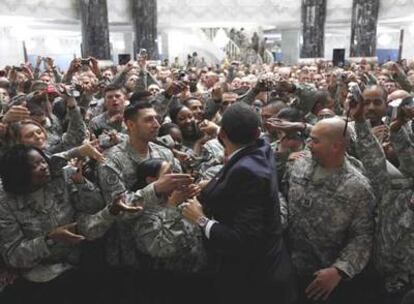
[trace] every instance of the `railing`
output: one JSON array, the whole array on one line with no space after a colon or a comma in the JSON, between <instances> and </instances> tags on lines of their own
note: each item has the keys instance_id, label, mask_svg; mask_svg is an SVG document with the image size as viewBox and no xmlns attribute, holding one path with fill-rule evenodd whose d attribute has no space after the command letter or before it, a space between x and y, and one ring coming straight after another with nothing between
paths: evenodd
<instances>
[{"instance_id":1,"label":"railing","mask_svg":"<svg viewBox=\"0 0 414 304\"><path fill-rule=\"evenodd\" d=\"M272 52L266 49L265 48L264 54L264 58L262 58L264 63L266 63L270 64L274 62L274 58Z\"/></svg>"},{"instance_id":2,"label":"railing","mask_svg":"<svg viewBox=\"0 0 414 304\"><path fill-rule=\"evenodd\" d=\"M213 40L216 34L218 29L216 28L202 28L202 30L206 36L210 41L214 41Z\"/></svg>"},{"instance_id":3,"label":"railing","mask_svg":"<svg viewBox=\"0 0 414 304\"><path fill-rule=\"evenodd\" d=\"M230 60L239 60L241 56L241 52L240 47L232 40L230 38L227 44L224 49L225 52Z\"/></svg>"}]
</instances>

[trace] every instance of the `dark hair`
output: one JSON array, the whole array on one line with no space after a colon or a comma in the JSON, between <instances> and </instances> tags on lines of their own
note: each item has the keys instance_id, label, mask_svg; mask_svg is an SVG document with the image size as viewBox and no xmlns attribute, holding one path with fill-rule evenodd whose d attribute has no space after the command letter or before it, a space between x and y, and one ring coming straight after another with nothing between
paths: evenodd
<instances>
[{"instance_id":1,"label":"dark hair","mask_svg":"<svg viewBox=\"0 0 414 304\"><path fill-rule=\"evenodd\" d=\"M124 91L122 87L118 85L114 84L110 84L106 86L104 90L104 96L107 92L112 91L116 91L118 90L123 92L124 94Z\"/></svg>"},{"instance_id":2,"label":"dark hair","mask_svg":"<svg viewBox=\"0 0 414 304\"><path fill-rule=\"evenodd\" d=\"M44 110L40 104L38 103L31 102L27 102L26 106L29 111L31 116L41 116L46 115L45 111Z\"/></svg>"},{"instance_id":3,"label":"dark hair","mask_svg":"<svg viewBox=\"0 0 414 304\"><path fill-rule=\"evenodd\" d=\"M177 123L177 117L179 113L185 106L180 104L170 109L169 114L170 117L172 122L175 123Z\"/></svg>"},{"instance_id":4,"label":"dark hair","mask_svg":"<svg viewBox=\"0 0 414 304\"><path fill-rule=\"evenodd\" d=\"M236 103L229 107L223 114L222 120L221 122L222 128L231 142L237 144L248 144L253 142L256 138L258 129L260 125L260 119L257 113L247 105L243 103Z\"/></svg>"},{"instance_id":5,"label":"dark hair","mask_svg":"<svg viewBox=\"0 0 414 304\"><path fill-rule=\"evenodd\" d=\"M173 129L175 128L179 129L179 126L173 123L165 123L163 124L162 124L159 130L158 135L159 136L161 136L168 135L172 128Z\"/></svg>"},{"instance_id":6,"label":"dark hair","mask_svg":"<svg viewBox=\"0 0 414 304\"><path fill-rule=\"evenodd\" d=\"M132 103L125 108L124 113L124 119L125 121L130 120L136 120L140 110L152 108L152 105L147 101L137 101L139 102Z\"/></svg>"},{"instance_id":7,"label":"dark hair","mask_svg":"<svg viewBox=\"0 0 414 304\"><path fill-rule=\"evenodd\" d=\"M22 194L29 193L31 188L32 168L29 158L29 153L34 150L37 151L48 163L48 159L42 151L34 147L19 144L11 147L7 150L5 152L0 159L0 177L2 182L3 188L5 192L19 195Z\"/></svg>"},{"instance_id":8,"label":"dark hair","mask_svg":"<svg viewBox=\"0 0 414 304\"><path fill-rule=\"evenodd\" d=\"M324 107L327 105L328 101L329 98L331 97L329 92L326 90L318 90L315 94L315 107L318 103L320 104Z\"/></svg>"},{"instance_id":9,"label":"dark hair","mask_svg":"<svg viewBox=\"0 0 414 304\"><path fill-rule=\"evenodd\" d=\"M411 289L410 291L405 294L402 300L401 304L413 304L414 302L414 289Z\"/></svg>"},{"instance_id":10,"label":"dark hair","mask_svg":"<svg viewBox=\"0 0 414 304\"><path fill-rule=\"evenodd\" d=\"M196 100L200 102L202 104L204 103L198 98L194 96L193 96L191 97L190 97L186 99L183 101L183 105L189 108L190 106L190 102L194 100Z\"/></svg>"},{"instance_id":11,"label":"dark hair","mask_svg":"<svg viewBox=\"0 0 414 304\"><path fill-rule=\"evenodd\" d=\"M148 100L148 98L152 96L152 94L148 91L144 90L140 90L135 92L129 98L131 104L136 104L134 103L142 102Z\"/></svg>"},{"instance_id":12,"label":"dark hair","mask_svg":"<svg viewBox=\"0 0 414 304\"><path fill-rule=\"evenodd\" d=\"M287 104L280 100L275 100L277 101L273 101L264 105L263 104L263 108L267 108L276 109L279 111L283 109L288 107L288 105Z\"/></svg>"},{"instance_id":13,"label":"dark hair","mask_svg":"<svg viewBox=\"0 0 414 304\"><path fill-rule=\"evenodd\" d=\"M287 107L287 108L282 109L278 112L277 117L277 118L282 119L284 119L290 122L301 122L303 119L300 111L296 109L291 107Z\"/></svg>"},{"instance_id":14,"label":"dark hair","mask_svg":"<svg viewBox=\"0 0 414 304\"><path fill-rule=\"evenodd\" d=\"M149 184L145 181L147 177L157 177L159 174L163 163L166 162L164 159L158 158L153 158L142 161L138 164L137 169L137 181L135 185L133 186L132 191L136 191L143 188Z\"/></svg>"}]
</instances>

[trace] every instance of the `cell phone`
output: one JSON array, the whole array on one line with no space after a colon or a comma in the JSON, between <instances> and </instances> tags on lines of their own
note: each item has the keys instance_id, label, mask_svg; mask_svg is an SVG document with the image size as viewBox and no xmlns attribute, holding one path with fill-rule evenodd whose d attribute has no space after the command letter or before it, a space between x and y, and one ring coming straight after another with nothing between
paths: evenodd
<instances>
[{"instance_id":1,"label":"cell phone","mask_svg":"<svg viewBox=\"0 0 414 304\"><path fill-rule=\"evenodd\" d=\"M405 106L413 107L414 105L414 101L413 97L410 96L403 99L397 99L393 101L388 104L387 113L387 117L389 117L389 121L391 121L395 120L402 109Z\"/></svg>"},{"instance_id":2,"label":"cell phone","mask_svg":"<svg viewBox=\"0 0 414 304\"><path fill-rule=\"evenodd\" d=\"M137 60L141 60L148 59L148 54L146 49L143 48L142 47L137 55Z\"/></svg>"},{"instance_id":3,"label":"cell phone","mask_svg":"<svg viewBox=\"0 0 414 304\"><path fill-rule=\"evenodd\" d=\"M82 65L89 65L90 61L90 58L81 58L80 60Z\"/></svg>"},{"instance_id":4,"label":"cell phone","mask_svg":"<svg viewBox=\"0 0 414 304\"><path fill-rule=\"evenodd\" d=\"M394 100L387 105L386 118L384 122L384 123L388 124L397 118L398 110L400 108L402 103L402 99L397 99L395 100Z\"/></svg>"},{"instance_id":5,"label":"cell phone","mask_svg":"<svg viewBox=\"0 0 414 304\"><path fill-rule=\"evenodd\" d=\"M349 88L351 95L352 93L351 107L355 107L358 104L363 101L363 98L362 93L360 89L358 84L356 84L349 87L351 88Z\"/></svg>"},{"instance_id":6,"label":"cell phone","mask_svg":"<svg viewBox=\"0 0 414 304\"><path fill-rule=\"evenodd\" d=\"M13 66L12 69L18 72L22 72L24 70L22 68L17 66Z\"/></svg>"}]
</instances>

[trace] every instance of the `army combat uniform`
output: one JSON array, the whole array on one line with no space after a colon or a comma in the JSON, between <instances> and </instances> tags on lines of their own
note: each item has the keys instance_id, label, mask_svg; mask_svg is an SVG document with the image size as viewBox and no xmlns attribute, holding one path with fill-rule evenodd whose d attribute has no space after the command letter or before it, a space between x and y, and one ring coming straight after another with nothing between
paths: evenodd
<instances>
[{"instance_id":1,"label":"army combat uniform","mask_svg":"<svg viewBox=\"0 0 414 304\"><path fill-rule=\"evenodd\" d=\"M363 270L367 264L371 254L374 224L372 211L374 206L374 196L366 178L346 159L342 167L329 174L320 174L319 166L310 156L309 154L295 161L288 169L283 180L283 193L287 199L287 242L291 257L299 278L305 281L312 278L315 272L321 269L333 267L337 268L346 278L351 279Z\"/></svg>"},{"instance_id":2,"label":"army combat uniform","mask_svg":"<svg viewBox=\"0 0 414 304\"><path fill-rule=\"evenodd\" d=\"M382 291L392 294L403 293L413 287L414 265L414 215L409 206L414 187L413 179L414 173L414 148L405 129L401 127L398 132L392 131L390 139L400 163L400 171L387 162L381 146L371 132L367 123L355 123L357 139L357 153L364 166L378 197L378 205L376 215L376 229L374 241L374 263L381 277Z\"/></svg>"},{"instance_id":3,"label":"army combat uniform","mask_svg":"<svg viewBox=\"0 0 414 304\"><path fill-rule=\"evenodd\" d=\"M126 133L126 128L122 121L120 122L111 122L107 111L95 117L90 121L89 126L89 128L97 137L105 131L109 131L114 130L121 133Z\"/></svg>"},{"instance_id":4,"label":"army combat uniform","mask_svg":"<svg viewBox=\"0 0 414 304\"><path fill-rule=\"evenodd\" d=\"M24 279L35 282L46 282L52 280L67 270L72 268L78 263L79 255L79 247L66 245L62 243L48 244L45 237L52 230L57 227L75 222L79 214L76 206L82 206L84 201L91 205L94 199L97 205L102 200L99 189L87 180L82 184L75 184L62 177L54 178L47 185L33 193L29 194L16 195L0 191L0 251L6 264L14 268L21 269Z\"/></svg>"},{"instance_id":5,"label":"army combat uniform","mask_svg":"<svg viewBox=\"0 0 414 304\"><path fill-rule=\"evenodd\" d=\"M62 128L59 121L57 117L53 115L51 120L51 124L48 128L47 126L46 129L48 137L46 149L48 153L52 154L68 150L77 146L81 145L83 141L86 137L86 125L82 117L79 107L75 107L74 109L68 109L67 113L67 117L69 121L67 131L63 134Z\"/></svg>"},{"instance_id":6,"label":"army combat uniform","mask_svg":"<svg viewBox=\"0 0 414 304\"><path fill-rule=\"evenodd\" d=\"M198 228L182 219L181 214L177 209L162 205L162 199L156 195L152 184L136 192L131 191L137 181L136 167L144 159L135 152L127 141L118 145L107 151L108 162L99 167L99 183L107 203L111 203L117 194L126 192L130 203L140 202L144 208L142 213L131 216L121 217L114 221L109 233L107 245L109 264L121 266L130 265L139 269L146 268L165 269L190 271L199 268L199 258L202 253L201 238ZM174 172L181 172L180 166L174 158L171 151L153 143L149 143L149 154L146 158L161 158L171 163ZM194 264L190 263L192 254L194 258ZM188 254L183 255L184 251Z\"/></svg>"}]
</instances>

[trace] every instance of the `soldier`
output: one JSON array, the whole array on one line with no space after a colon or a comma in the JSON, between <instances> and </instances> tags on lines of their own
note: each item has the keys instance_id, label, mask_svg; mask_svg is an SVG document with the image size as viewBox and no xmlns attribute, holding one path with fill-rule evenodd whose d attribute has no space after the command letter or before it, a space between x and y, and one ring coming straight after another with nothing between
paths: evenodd
<instances>
[{"instance_id":1,"label":"soldier","mask_svg":"<svg viewBox=\"0 0 414 304\"><path fill-rule=\"evenodd\" d=\"M139 102L128 107L124 113L125 120L128 130L129 140L121 143L106 151L107 162L99 166L98 170L99 180L99 184L102 190L105 202L109 205L117 194L125 192L131 194L131 200L136 200L136 198L131 190L137 181L137 166L142 161L151 158L160 158L165 160L171 164L173 172L181 172L181 167L170 150L150 142L156 138L160 126L157 120L157 115L155 111L148 102ZM109 264L137 264L134 254L135 250L132 243L128 241L128 237L131 237L131 231L127 231L123 234L120 230L121 247L125 247L125 250L118 251L117 247L109 248L115 250L109 256L110 259ZM151 190L147 197L149 201L159 201L156 195L165 192L165 184L169 187L175 187L191 183L191 179L189 176L180 174L171 174L166 176L167 181L163 180L153 183L148 186ZM128 230L127 225L121 227ZM117 256L121 254L126 256Z\"/></svg>"},{"instance_id":2,"label":"soldier","mask_svg":"<svg viewBox=\"0 0 414 304\"><path fill-rule=\"evenodd\" d=\"M180 271L198 271L203 265L205 256L201 241L201 234L196 225L193 225L182 218L180 210L180 205L188 197L193 197L199 194L201 188L197 185L193 185L187 189L175 189L170 193L161 197L158 204L147 205L142 215L134 228L135 231L137 248L141 251L154 257L165 258L174 257L175 261L179 264ZM171 173L171 166L167 161L155 158L151 158L140 163L137 170L138 182L134 190L145 188L148 184L161 178L166 174ZM164 231L169 230L160 238L160 229L154 228L162 226ZM176 270L178 265L174 265Z\"/></svg>"},{"instance_id":3,"label":"soldier","mask_svg":"<svg viewBox=\"0 0 414 304\"><path fill-rule=\"evenodd\" d=\"M57 176L52 175L47 159L43 152L39 149L22 145L15 145L4 154L0 162L2 186L0 193L0 252L6 265L21 272L21 278L12 285L8 286L5 291L5 303L51 303L73 301L83 293L81 286L81 278L75 269L79 262L80 247L77 245L85 239L84 231L76 222L79 215L77 205L82 208L88 213L94 211L86 206L99 205L101 200L100 190L82 176L81 172L74 174L69 173ZM88 284L88 291L92 290L92 284Z\"/></svg>"},{"instance_id":4,"label":"soldier","mask_svg":"<svg viewBox=\"0 0 414 304\"><path fill-rule=\"evenodd\" d=\"M312 301L329 300L323 303L351 303L355 294L352 289L352 278L361 272L367 264L371 254L373 231L373 218L372 213L374 198L367 179L345 158L345 153L348 137L343 135L345 122L338 118L330 118L318 122L311 131L309 147L312 157L308 154L295 161L292 166L288 168L284 180L284 193L287 198L288 217L287 228L288 245L299 280L301 299L300 303L316 303Z\"/></svg>"},{"instance_id":5,"label":"soldier","mask_svg":"<svg viewBox=\"0 0 414 304\"><path fill-rule=\"evenodd\" d=\"M106 151L107 162L98 167L99 183L106 203L110 204L119 193L125 193L127 197L126 202L134 205L138 204L144 207L143 214L139 213L132 218L121 216L117 218L102 216L93 224L97 233L94 237L99 237L108 229L106 236L107 262L111 267L117 282L113 288L115 294L122 292L117 288L125 288L130 291L138 291L140 297L153 297L150 292L161 278L154 274L153 279L147 278L150 272L152 276L154 271L161 271L174 266L175 261L166 257L157 257L152 251L156 244L173 247L170 241L170 231L166 224L172 220L167 212L166 218L161 220L162 225L157 225L157 221L150 222L150 226L145 227L146 231L151 231L151 240L147 239L143 244L147 246L145 251L136 247L136 227L142 227L141 220L148 219L146 211L150 213L151 206L162 204L162 197L175 189L189 185L192 181L191 176L184 174L166 174L137 192L133 191L138 181L138 167L141 162L148 159L162 159L170 164L172 172L181 172L180 166L170 150L150 142L156 138L160 126L157 119L157 113L148 102L137 102L125 108L124 115L129 137L128 141L123 142ZM175 254L172 249L169 254ZM155 233L157 237L152 238Z\"/></svg>"},{"instance_id":6,"label":"soldier","mask_svg":"<svg viewBox=\"0 0 414 304\"><path fill-rule=\"evenodd\" d=\"M414 241L414 215L410 207L411 198L413 194L414 160L414 148L406 131L403 127L407 119L401 114L390 126L390 139L400 164L400 170L394 167L387 161L381 146L371 131L364 115L364 103L360 102L354 110L353 116L355 120L356 141L357 153L364 166L377 195L378 201L375 238L374 239L374 264L380 275L380 290L382 303L400 303L405 293L413 288L412 278L414 274L414 250L412 245Z\"/></svg>"},{"instance_id":7,"label":"soldier","mask_svg":"<svg viewBox=\"0 0 414 304\"><path fill-rule=\"evenodd\" d=\"M105 101L104 105L106 109L105 112L95 117L91 120L89 124L89 128L97 137L105 131L115 130L118 132L124 132L125 134L126 129L123 123L123 114L125 107L125 94L120 86L110 85L104 90Z\"/></svg>"},{"instance_id":8,"label":"soldier","mask_svg":"<svg viewBox=\"0 0 414 304\"><path fill-rule=\"evenodd\" d=\"M9 144L14 144L18 143L29 144L36 146L50 154L56 153L68 150L82 144L86 134L86 126L81 116L80 109L77 105L75 99L68 97L66 101L67 111L67 115L69 119L69 123L67 131L63 134L57 135L52 135L52 139L49 138L50 134L40 123L30 120L23 120L12 123L9 124L8 131L8 138Z\"/></svg>"}]
</instances>

